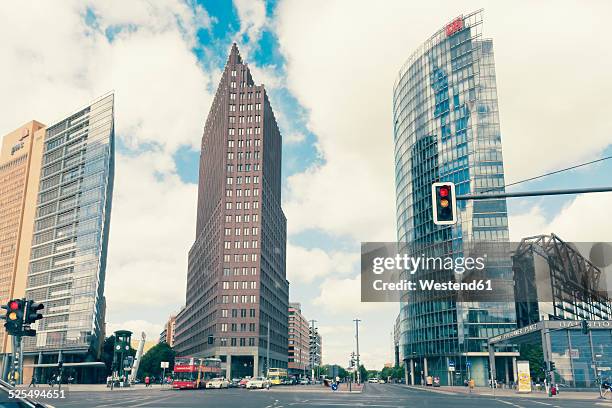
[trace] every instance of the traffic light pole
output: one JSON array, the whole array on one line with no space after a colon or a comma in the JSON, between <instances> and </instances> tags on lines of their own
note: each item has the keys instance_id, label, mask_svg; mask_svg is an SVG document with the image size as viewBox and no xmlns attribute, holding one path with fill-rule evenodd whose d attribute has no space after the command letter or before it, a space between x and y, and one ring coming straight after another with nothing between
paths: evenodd
<instances>
[{"instance_id":1,"label":"traffic light pole","mask_svg":"<svg viewBox=\"0 0 612 408\"><path fill-rule=\"evenodd\" d=\"M577 194L604 192L612 192L612 187L591 187L587 188L566 189L552 190L539 190L527 192L506 193L508 192L500 193L472 194L468 195L460 195L456 196L456 200L482 200L486 199L509 198L518 197L541 196Z\"/></svg>"},{"instance_id":2,"label":"traffic light pole","mask_svg":"<svg viewBox=\"0 0 612 408\"><path fill-rule=\"evenodd\" d=\"M22 382L22 375L23 359L21 343L22 337L20 336L12 336L13 340L13 344L11 356L11 361L10 382L12 385L21 384Z\"/></svg>"}]
</instances>

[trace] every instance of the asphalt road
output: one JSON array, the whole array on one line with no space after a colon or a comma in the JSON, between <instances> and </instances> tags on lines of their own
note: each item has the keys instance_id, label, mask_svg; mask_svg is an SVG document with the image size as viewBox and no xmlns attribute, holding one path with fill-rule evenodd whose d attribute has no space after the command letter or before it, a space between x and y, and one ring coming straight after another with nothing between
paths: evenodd
<instances>
[{"instance_id":1,"label":"asphalt road","mask_svg":"<svg viewBox=\"0 0 612 408\"><path fill-rule=\"evenodd\" d=\"M559 408L612 407L612 403L590 401L564 400L560 397L552 399L544 399L509 397L495 399L489 396L445 394L423 390L411 389L400 385L378 384L368 384L363 393L334 393L324 390L320 392L306 391L298 386L267 390L246 390L242 389L165 391L158 389L145 389L130 391L108 392L72 392L67 400L50 402L57 408L85 408L89 407L104 408L120 408L135 407L158 408L215 407L268 408L336 407L341 408L356 407L389 408L422 407L441 408L483 408L487 407L502 408Z\"/></svg>"}]
</instances>

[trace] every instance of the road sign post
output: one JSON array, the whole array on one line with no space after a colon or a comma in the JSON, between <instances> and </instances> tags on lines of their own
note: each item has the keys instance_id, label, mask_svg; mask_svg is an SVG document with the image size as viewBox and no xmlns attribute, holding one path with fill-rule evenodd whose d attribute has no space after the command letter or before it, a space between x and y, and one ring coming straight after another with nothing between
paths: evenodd
<instances>
[{"instance_id":1,"label":"road sign post","mask_svg":"<svg viewBox=\"0 0 612 408\"><path fill-rule=\"evenodd\" d=\"M160 364L160 366L163 370L162 377L162 382L161 386L163 387L165 383L165 369L168 368L169 368L169 362L165 361L162 361Z\"/></svg>"}]
</instances>

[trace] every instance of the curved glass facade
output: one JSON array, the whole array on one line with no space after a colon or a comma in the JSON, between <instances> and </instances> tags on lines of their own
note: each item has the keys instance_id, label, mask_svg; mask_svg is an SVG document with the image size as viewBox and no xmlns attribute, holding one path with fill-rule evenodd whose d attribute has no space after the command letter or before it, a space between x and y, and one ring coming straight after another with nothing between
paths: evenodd
<instances>
[{"instance_id":1,"label":"curved glass facade","mask_svg":"<svg viewBox=\"0 0 612 408\"><path fill-rule=\"evenodd\" d=\"M453 181L458 195L504 190L504 176L492 40L482 38L482 11L455 19L433 35L411 56L402 68L394 86L393 101L397 226L398 241L406 244L406 251L419 254L465 256L471 245L480 242L508 242L506 199L458 201L458 224L451 226L436 226L432 222L431 184L438 181ZM487 360L484 356L487 338L512 329L515 324L513 293L508 293L507 299L494 303L458 302L456 296L441 296L422 292L405 297L401 309L401 327L400 348L403 359L413 361L417 375L438 375L443 383L451 381L447 366L451 359L455 364L457 374L464 375L468 358L477 383L486 383ZM488 260L489 269L498 276L511 279L511 265L509 257ZM453 275L445 276L438 270L436 279L453 279ZM463 377L456 377L454 381L463 381Z\"/></svg>"}]
</instances>

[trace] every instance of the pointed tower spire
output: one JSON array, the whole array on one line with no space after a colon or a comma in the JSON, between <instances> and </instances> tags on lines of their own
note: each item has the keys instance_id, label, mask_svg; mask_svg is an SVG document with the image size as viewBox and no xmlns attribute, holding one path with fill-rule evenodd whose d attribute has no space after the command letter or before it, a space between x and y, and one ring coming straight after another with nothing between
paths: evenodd
<instances>
[{"instance_id":1,"label":"pointed tower spire","mask_svg":"<svg viewBox=\"0 0 612 408\"><path fill-rule=\"evenodd\" d=\"M234 42L231 49L228 62L231 64L238 64L242 63L242 59L240 55L239 50L236 43Z\"/></svg>"}]
</instances>

